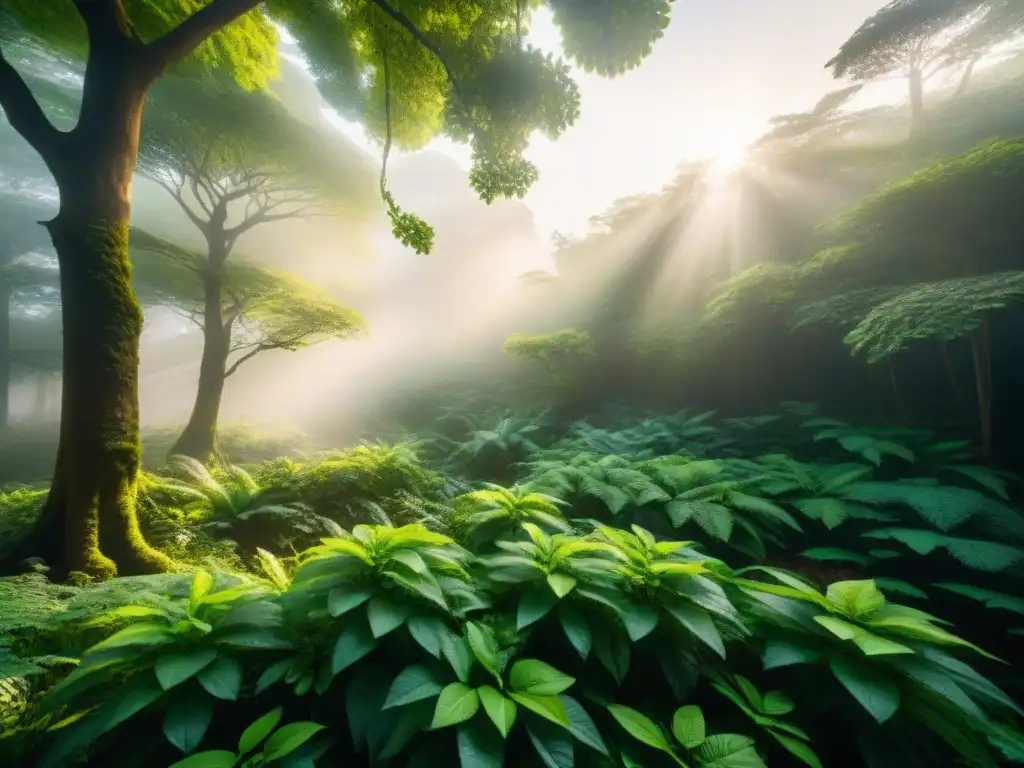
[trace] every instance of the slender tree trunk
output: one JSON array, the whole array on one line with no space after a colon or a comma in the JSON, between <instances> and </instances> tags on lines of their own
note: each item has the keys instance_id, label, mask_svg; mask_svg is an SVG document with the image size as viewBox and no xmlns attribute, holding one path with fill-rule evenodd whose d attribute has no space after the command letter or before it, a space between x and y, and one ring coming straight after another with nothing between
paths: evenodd
<instances>
[{"instance_id":1,"label":"slender tree trunk","mask_svg":"<svg viewBox=\"0 0 1024 768\"><path fill-rule=\"evenodd\" d=\"M993 393L990 342L987 321L983 321L982 325L972 334L971 339L974 362L982 456L987 459L991 457L993 426Z\"/></svg>"},{"instance_id":2,"label":"slender tree trunk","mask_svg":"<svg viewBox=\"0 0 1024 768\"><path fill-rule=\"evenodd\" d=\"M136 515L137 484L141 453L139 426L138 373L142 312L131 286L128 244L131 183L137 155L142 104L147 84L124 51L129 41L119 38L92 45L86 72L79 125L69 136L69 151L53 170L62 201L57 217L47 225L58 256L62 302L63 340L63 390L59 449L51 489L41 520L37 546L57 573L79 571L98 577L169 570L174 564L144 541Z\"/></svg>"},{"instance_id":3,"label":"slender tree trunk","mask_svg":"<svg viewBox=\"0 0 1024 768\"><path fill-rule=\"evenodd\" d=\"M10 312L11 286L3 269L8 263L8 259L3 259L0 265L0 391L0 429L4 429L9 425L11 369L10 327Z\"/></svg>"},{"instance_id":4,"label":"slender tree trunk","mask_svg":"<svg viewBox=\"0 0 1024 768\"><path fill-rule=\"evenodd\" d=\"M909 102L911 126L912 130L917 127L924 113L924 80L922 72L916 67L911 69L911 71L908 77L909 83Z\"/></svg>"},{"instance_id":5,"label":"slender tree trunk","mask_svg":"<svg viewBox=\"0 0 1024 768\"><path fill-rule=\"evenodd\" d=\"M964 400L964 391L954 362L949 349L949 343L946 341L941 341L940 346L947 376L949 382L952 390L958 402L962 404Z\"/></svg>"},{"instance_id":6,"label":"slender tree trunk","mask_svg":"<svg viewBox=\"0 0 1024 768\"><path fill-rule=\"evenodd\" d=\"M961 97L967 90L971 82L972 78L977 62L977 58L972 58L968 63L961 77L956 90L953 95L954 99Z\"/></svg>"},{"instance_id":7,"label":"slender tree trunk","mask_svg":"<svg viewBox=\"0 0 1024 768\"><path fill-rule=\"evenodd\" d=\"M212 253L204 281L204 342L197 393L190 419L182 433L171 449L171 454L184 455L206 462L219 457L217 442L217 425L220 405L226 377L225 368L230 347L231 323L225 322L222 300L222 269L216 263L223 264L224 258L218 259L216 253Z\"/></svg>"},{"instance_id":8,"label":"slender tree trunk","mask_svg":"<svg viewBox=\"0 0 1024 768\"><path fill-rule=\"evenodd\" d=\"M48 375L40 372L36 378L35 395L33 403L32 416L32 420L40 423L44 421L47 408L50 381Z\"/></svg>"}]
</instances>

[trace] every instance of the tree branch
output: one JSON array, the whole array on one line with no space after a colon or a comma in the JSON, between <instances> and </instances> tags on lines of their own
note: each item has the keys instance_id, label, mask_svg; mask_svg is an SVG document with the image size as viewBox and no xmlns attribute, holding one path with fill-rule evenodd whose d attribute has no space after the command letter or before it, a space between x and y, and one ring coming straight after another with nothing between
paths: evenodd
<instances>
[{"instance_id":1,"label":"tree branch","mask_svg":"<svg viewBox=\"0 0 1024 768\"><path fill-rule=\"evenodd\" d=\"M171 31L146 46L147 55L154 69L153 78L159 77L186 57L211 36L246 13L256 8L263 0L212 0L207 5L197 11Z\"/></svg>"},{"instance_id":2,"label":"tree branch","mask_svg":"<svg viewBox=\"0 0 1024 768\"><path fill-rule=\"evenodd\" d=\"M227 378L237 371L240 366L245 362L265 350L275 348L272 346L267 346L260 344L234 362L225 372L224 377Z\"/></svg>"},{"instance_id":3,"label":"tree branch","mask_svg":"<svg viewBox=\"0 0 1024 768\"><path fill-rule=\"evenodd\" d=\"M63 145L66 135L55 127L48 119L25 81L0 51L0 105L13 129L24 138L41 157L51 172L55 172L55 166L63 161Z\"/></svg>"}]
</instances>

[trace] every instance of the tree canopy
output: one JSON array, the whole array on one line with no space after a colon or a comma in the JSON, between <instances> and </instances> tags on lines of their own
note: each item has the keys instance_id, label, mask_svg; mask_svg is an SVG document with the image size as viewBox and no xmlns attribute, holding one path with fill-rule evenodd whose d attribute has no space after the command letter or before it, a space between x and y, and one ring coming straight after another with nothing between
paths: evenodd
<instances>
[{"instance_id":1,"label":"tree canopy","mask_svg":"<svg viewBox=\"0 0 1024 768\"><path fill-rule=\"evenodd\" d=\"M288 274L275 271L242 259L227 264L224 272L223 313L231 322L232 334L225 375L233 374L241 364L261 352L277 349L293 351L330 338L349 338L363 331L365 324L360 314L342 305L313 284ZM135 284L141 300L177 308L182 315L201 327L206 298L196 273L208 259L205 255L174 244L136 228L132 231L131 245L136 261Z\"/></svg>"}]
</instances>

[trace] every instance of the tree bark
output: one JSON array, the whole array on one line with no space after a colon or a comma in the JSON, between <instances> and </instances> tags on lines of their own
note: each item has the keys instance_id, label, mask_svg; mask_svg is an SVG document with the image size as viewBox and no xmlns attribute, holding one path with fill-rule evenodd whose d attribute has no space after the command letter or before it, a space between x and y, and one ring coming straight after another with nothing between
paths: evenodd
<instances>
[{"instance_id":1,"label":"tree bark","mask_svg":"<svg viewBox=\"0 0 1024 768\"><path fill-rule=\"evenodd\" d=\"M971 82L972 78L977 62L977 58L972 58L966 66L955 91L952 98L956 99L962 96L967 90Z\"/></svg>"},{"instance_id":2,"label":"tree bark","mask_svg":"<svg viewBox=\"0 0 1024 768\"><path fill-rule=\"evenodd\" d=\"M924 114L924 80L922 72L917 68L912 68L908 77L909 83L909 97L910 117L912 129L916 128Z\"/></svg>"},{"instance_id":3,"label":"tree bark","mask_svg":"<svg viewBox=\"0 0 1024 768\"><path fill-rule=\"evenodd\" d=\"M8 259L1 259L0 264L0 389L0 429L5 429L9 424L11 367L10 325L10 305L12 289L6 273L3 269L8 263Z\"/></svg>"},{"instance_id":4,"label":"tree bark","mask_svg":"<svg viewBox=\"0 0 1024 768\"><path fill-rule=\"evenodd\" d=\"M982 325L972 334L971 340L974 362L978 408L979 425L981 438L981 451L983 458L987 459L991 457L993 429L993 391L990 341L987 322L983 321Z\"/></svg>"},{"instance_id":5,"label":"tree bark","mask_svg":"<svg viewBox=\"0 0 1024 768\"><path fill-rule=\"evenodd\" d=\"M214 261L216 254L212 253L204 279L204 342L197 393L189 421L170 451L172 455L185 455L204 462L219 458L217 439L217 422L226 377L225 371L231 338L231 321L225 322L222 300L223 258L218 266Z\"/></svg>"},{"instance_id":6,"label":"tree bark","mask_svg":"<svg viewBox=\"0 0 1024 768\"><path fill-rule=\"evenodd\" d=\"M136 162L142 106L147 84L126 53L127 39L105 41L108 47L93 46L88 59L79 124L68 136L68 150L53 169L61 200L58 216L47 224L59 261L63 328L63 387L59 450L50 492L35 543L56 573L79 571L98 578L170 570L174 563L147 544L140 531L136 513L137 484L141 458L138 391L139 342L142 328L142 312L131 285L128 241L132 176Z\"/></svg>"}]
</instances>

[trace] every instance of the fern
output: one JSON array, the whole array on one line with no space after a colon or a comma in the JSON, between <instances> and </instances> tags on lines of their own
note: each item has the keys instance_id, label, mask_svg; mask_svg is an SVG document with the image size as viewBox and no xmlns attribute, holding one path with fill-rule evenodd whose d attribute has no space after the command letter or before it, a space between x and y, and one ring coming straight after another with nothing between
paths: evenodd
<instances>
[{"instance_id":1,"label":"fern","mask_svg":"<svg viewBox=\"0 0 1024 768\"><path fill-rule=\"evenodd\" d=\"M1024 562L1024 549L1014 547L1001 543L953 537L935 531L901 528L886 528L867 532L861 535L869 538L893 540L898 541L920 555L929 555L938 549L942 549L964 566L976 570L994 573L1004 572Z\"/></svg>"}]
</instances>

